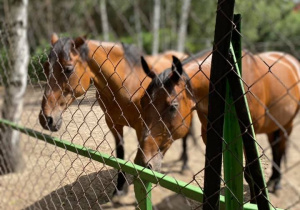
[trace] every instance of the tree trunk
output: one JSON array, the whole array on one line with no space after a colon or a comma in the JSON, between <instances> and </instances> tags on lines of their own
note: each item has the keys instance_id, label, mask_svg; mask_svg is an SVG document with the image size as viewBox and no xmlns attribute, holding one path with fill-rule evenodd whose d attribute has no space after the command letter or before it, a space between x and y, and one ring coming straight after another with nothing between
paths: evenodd
<instances>
[{"instance_id":1,"label":"tree trunk","mask_svg":"<svg viewBox=\"0 0 300 210\"><path fill-rule=\"evenodd\" d=\"M158 53L159 49L159 37L160 19L160 10L161 4L160 0L154 0L154 7L153 24L153 40L152 53L153 55Z\"/></svg>"},{"instance_id":2,"label":"tree trunk","mask_svg":"<svg viewBox=\"0 0 300 210\"><path fill-rule=\"evenodd\" d=\"M132 27L128 19L123 13L125 11L121 11L120 6L119 4L118 6L118 2L114 1L108 1L108 2L111 6L114 9L115 13L118 17L121 22L120 24L123 24L124 27L127 32L128 32L130 36L134 37L135 33L135 31Z\"/></svg>"},{"instance_id":3,"label":"tree trunk","mask_svg":"<svg viewBox=\"0 0 300 210\"><path fill-rule=\"evenodd\" d=\"M100 0L100 9L102 25L102 30L104 38L104 41L108 41L109 39L109 28L107 12L106 5L106 0Z\"/></svg>"},{"instance_id":4,"label":"tree trunk","mask_svg":"<svg viewBox=\"0 0 300 210\"><path fill-rule=\"evenodd\" d=\"M53 32L53 13L52 0L47 0L45 1L46 7L46 13L47 27L47 31L48 29L47 34L49 38L50 36Z\"/></svg>"},{"instance_id":5,"label":"tree trunk","mask_svg":"<svg viewBox=\"0 0 300 210\"><path fill-rule=\"evenodd\" d=\"M166 16L166 7L164 3L162 3L160 14L160 28L164 30L160 32L162 33L160 37L161 42L160 46L160 50L164 51L166 50L170 50L170 48L168 44L170 42L168 42L169 40L165 34L166 34L166 31L165 31L167 27L166 20L169 18L167 17Z\"/></svg>"},{"instance_id":6,"label":"tree trunk","mask_svg":"<svg viewBox=\"0 0 300 210\"><path fill-rule=\"evenodd\" d=\"M170 44L170 49L176 49L177 47L176 43L174 43L174 40L177 40L178 35L177 32L178 32L177 25L177 17L176 10L177 0L174 0L170 1L166 1L166 19L168 27L170 31L170 36L168 36Z\"/></svg>"},{"instance_id":7,"label":"tree trunk","mask_svg":"<svg viewBox=\"0 0 300 210\"><path fill-rule=\"evenodd\" d=\"M143 50L143 43L142 30L140 18L140 14L138 0L134 0L134 11L135 25L137 36L137 44L138 48Z\"/></svg>"},{"instance_id":8,"label":"tree trunk","mask_svg":"<svg viewBox=\"0 0 300 210\"><path fill-rule=\"evenodd\" d=\"M5 13L6 30L9 35L7 38L8 57L10 65L10 69L3 69L6 73L5 91L4 95L2 111L2 117L15 123L19 123L21 117L23 105L23 95L24 97L27 81L27 70L29 59L29 52L27 38L27 12L28 0L15 0L9 2L5 1L6 6ZM10 173L16 171L17 167L20 162L19 142L20 136L19 132L10 128L0 125L0 174Z\"/></svg>"},{"instance_id":9,"label":"tree trunk","mask_svg":"<svg viewBox=\"0 0 300 210\"><path fill-rule=\"evenodd\" d=\"M183 52L184 51L186 35L187 28L188 22L188 17L190 9L190 6L191 0L183 0L183 7L182 7L180 23L179 34L177 42L177 49L179 52Z\"/></svg>"}]
</instances>

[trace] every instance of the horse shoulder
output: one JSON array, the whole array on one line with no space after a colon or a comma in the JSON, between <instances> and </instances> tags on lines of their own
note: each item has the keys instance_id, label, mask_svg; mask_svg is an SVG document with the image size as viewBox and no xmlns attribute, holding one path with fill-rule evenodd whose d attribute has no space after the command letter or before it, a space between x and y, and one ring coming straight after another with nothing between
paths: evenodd
<instances>
[{"instance_id":1,"label":"horse shoulder","mask_svg":"<svg viewBox=\"0 0 300 210\"><path fill-rule=\"evenodd\" d=\"M197 108L200 112L199 113L206 115L208 111L208 99L209 87L210 69L211 65L209 60L206 62L192 62L184 66L184 69L190 79L190 82L193 93L194 100L196 103Z\"/></svg>"}]
</instances>

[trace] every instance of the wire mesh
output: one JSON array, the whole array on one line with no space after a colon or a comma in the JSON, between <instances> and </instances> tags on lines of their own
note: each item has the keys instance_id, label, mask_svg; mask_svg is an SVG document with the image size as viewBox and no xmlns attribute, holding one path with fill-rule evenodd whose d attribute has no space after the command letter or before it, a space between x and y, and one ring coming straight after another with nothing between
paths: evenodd
<instances>
[{"instance_id":1,"label":"wire mesh","mask_svg":"<svg viewBox=\"0 0 300 210\"><path fill-rule=\"evenodd\" d=\"M160 168L162 173L203 189L205 161L205 138L207 130L214 129L214 121L206 130L208 89L203 92L209 83L211 51L197 54L207 48L212 49L215 15L217 8L216 1L204 0L199 1L191 0L191 7L183 6L184 1L123 1L119 0L107 1L64 1L49 0L41 2L30 1L28 5L28 26L27 30L30 53L27 81L23 110L19 124L43 133L116 157L124 157L125 161L134 162L153 170ZM298 139L299 114L294 115L293 128L278 116L292 112L295 104L299 105L299 94L294 94L299 85L299 67L297 59L288 64L289 53L299 59L299 11L297 2L267 1L261 0L253 2L236 1L236 12L242 13L243 21L242 29L243 46L250 51L245 50L242 58L243 66L254 61L266 71L252 80L247 79L247 73L243 72L243 83L249 103L255 102L255 106L250 106L250 111L255 114L258 109L263 110L255 116L253 124L256 129L257 144L261 154L260 158L267 181L272 176L272 169L281 171L281 189L270 195L271 206L290 209L300 209L300 185L299 181L300 147ZM28 136L22 133L19 145L22 161L17 172L1 175L0 202L3 209L126 209L139 208L139 204L136 200L132 183L134 179L126 173L124 191L117 191L118 197L112 197L118 186L118 171L111 167ZM16 59L8 56L11 47L9 29L5 18L12 6L6 0L0 6L1 23L0 28L0 94L1 119L5 110L3 98L11 69L11 61ZM202 204L163 188L159 183L151 185L151 202L154 209L202 209ZM287 149L280 168L273 158L272 147L276 149L276 142L283 142L282 138L287 138ZM281 63L289 68L298 68L292 77L297 79L293 84L287 84L275 67ZM262 121L267 115L270 124L274 124L269 133L279 138L271 144L255 123ZM267 97L278 99L266 104L259 94L270 87L280 87L281 96L273 95ZM58 124L51 132L42 128L40 121L48 122L52 120L54 124L61 120L61 127L57 132ZM140 60L142 54L150 70L156 72L145 77ZM254 57L257 52L278 51L284 52L270 58L262 55ZM172 65L172 54L177 56L183 64L183 73L176 79L180 67L177 61ZM250 202L250 191L244 179L244 203ZM180 140L187 132L191 132L187 139L187 155L182 153L184 141ZM57 32L59 41L52 45L50 39L53 32ZM82 68L81 63L85 56L92 57L92 61ZM269 83L258 89L265 79L270 77L274 84ZM186 24L181 21L183 12L189 14ZM185 53L175 52L181 45L184 41ZM154 19L155 7L160 7L160 16ZM185 24L187 33L184 38L179 33ZM227 185L221 175L222 195ZM187 156L188 160L186 169L180 160ZM80 41L87 41L89 53L85 54L85 44ZM159 29L154 29L155 21L159 20ZM160 54L151 56L154 47ZM39 121L40 110L45 112ZM104 55L102 59L98 59L97 53ZM95 44L87 40L98 40ZM287 106L283 103L291 98ZM113 136L118 139L117 147ZM251 125L244 125L246 130ZM59 113L57 119L53 115ZM177 71L172 73L172 67ZM75 36L83 39L76 40ZM83 59L72 62L78 58Z\"/></svg>"}]
</instances>

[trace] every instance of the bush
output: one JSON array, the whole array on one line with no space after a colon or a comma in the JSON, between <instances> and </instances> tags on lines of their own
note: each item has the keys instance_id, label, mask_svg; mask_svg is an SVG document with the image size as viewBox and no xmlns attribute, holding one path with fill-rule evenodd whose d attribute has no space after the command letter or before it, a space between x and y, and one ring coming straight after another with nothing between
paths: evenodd
<instances>
[{"instance_id":1,"label":"bush","mask_svg":"<svg viewBox=\"0 0 300 210\"><path fill-rule=\"evenodd\" d=\"M44 72L43 66L44 62L48 60L48 56L47 53L49 52L50 46L49 44L48 46L44 47L37 48L37 49L34 54L35 55L32 55L29 61L28 70L28 79L31 83L35 84L39 82L40 81L46 81L46 78ZM0 51L0 85L3 86L7 85L7 77L10 71L9 59L8 56L7 51L5 48L1 48Z\"/></svg>"},{"instance_id":2,"label":"bush","mask_svg":"<svg viewBox=\"0 0 300 210\"><path fill-rule=\"evenodd\" d=\"M50 45L45 48L37 48L34 55L32 56L31 57L28 68L28 79L34 84L39 82L40 81L46 81L46 77L44 73L43 65L48 59L48 54L50 47ZM45 50L42 50L43 49Z\"/></svg>"}]
</instances>

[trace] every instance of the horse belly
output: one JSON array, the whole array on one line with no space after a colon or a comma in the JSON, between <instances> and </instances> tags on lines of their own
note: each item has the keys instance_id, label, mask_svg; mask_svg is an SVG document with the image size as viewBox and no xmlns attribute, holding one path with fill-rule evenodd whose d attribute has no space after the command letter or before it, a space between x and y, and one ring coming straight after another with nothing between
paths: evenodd
<instances>
[{"instance_id":1,"label":"horse belly","mask_svg":"<svg viewBox=\"0 0 300 210\"><path fill-rule=\"evenodd\" d=\"M300 95L299 88L295 79L287 76L288 72L282 73L281 71L281 75L277 74L276 81L270 81L273 83L269 83L271 88L270 90L269 101L266 111L265 123L264 127L265 132L268 133L283 127L293 120L297 113L298 109L299 95Z\"/></svg>"},{"instance_id":2,"label":"horse belly","mask_svg":"<svg viewBox=\"0 0 300 210\"><path fill-rule=\"evenodd\" d=\"M264 83L265 100L266 99L265 103L264 124L259 131L261 133L269 133L274 131L285 126L293 120L297 113L298 109L298 105L300 97L300 90L298 82L299 80L298 67L294 65L290 61L290 56L282 53L274 52L264 53L259 56L263 59L265 63L259 62L258 65L259 69L263 76L259 79Z\"/></svg>"},{"instance_id":3,"label":"horse belly","mask_svg":"<svg viewBox=\"0 0 300 210\"><path fill-rule=\"evenodd\" d=\"M128 100L123 100L118 97L113 98L113 97L110 98L103 94L99 94L97 90L96 97L101 108L105 115L107 121L108 121L113 124L126 126L135 127L136 124L140 123L140 118L139 120L140 113L138 109L137 110L137 105L132 102Z\"/></svg>"},{"instance_id":4,"label":"horse belly","mask_svg":"<svg viewBox=\"0 0 300 210\"><path fill-rule=\"evenodd\" d=\"M269 133L281 128L282 128L286 125L293 120L298 110L298 105L296 101L295 100L291 100L291 96L286 96L280 100L277 104L272 106L267 110L266 110L264 127L263 128L261 132L262 133Z\"/></svg>"}]
</instances>

